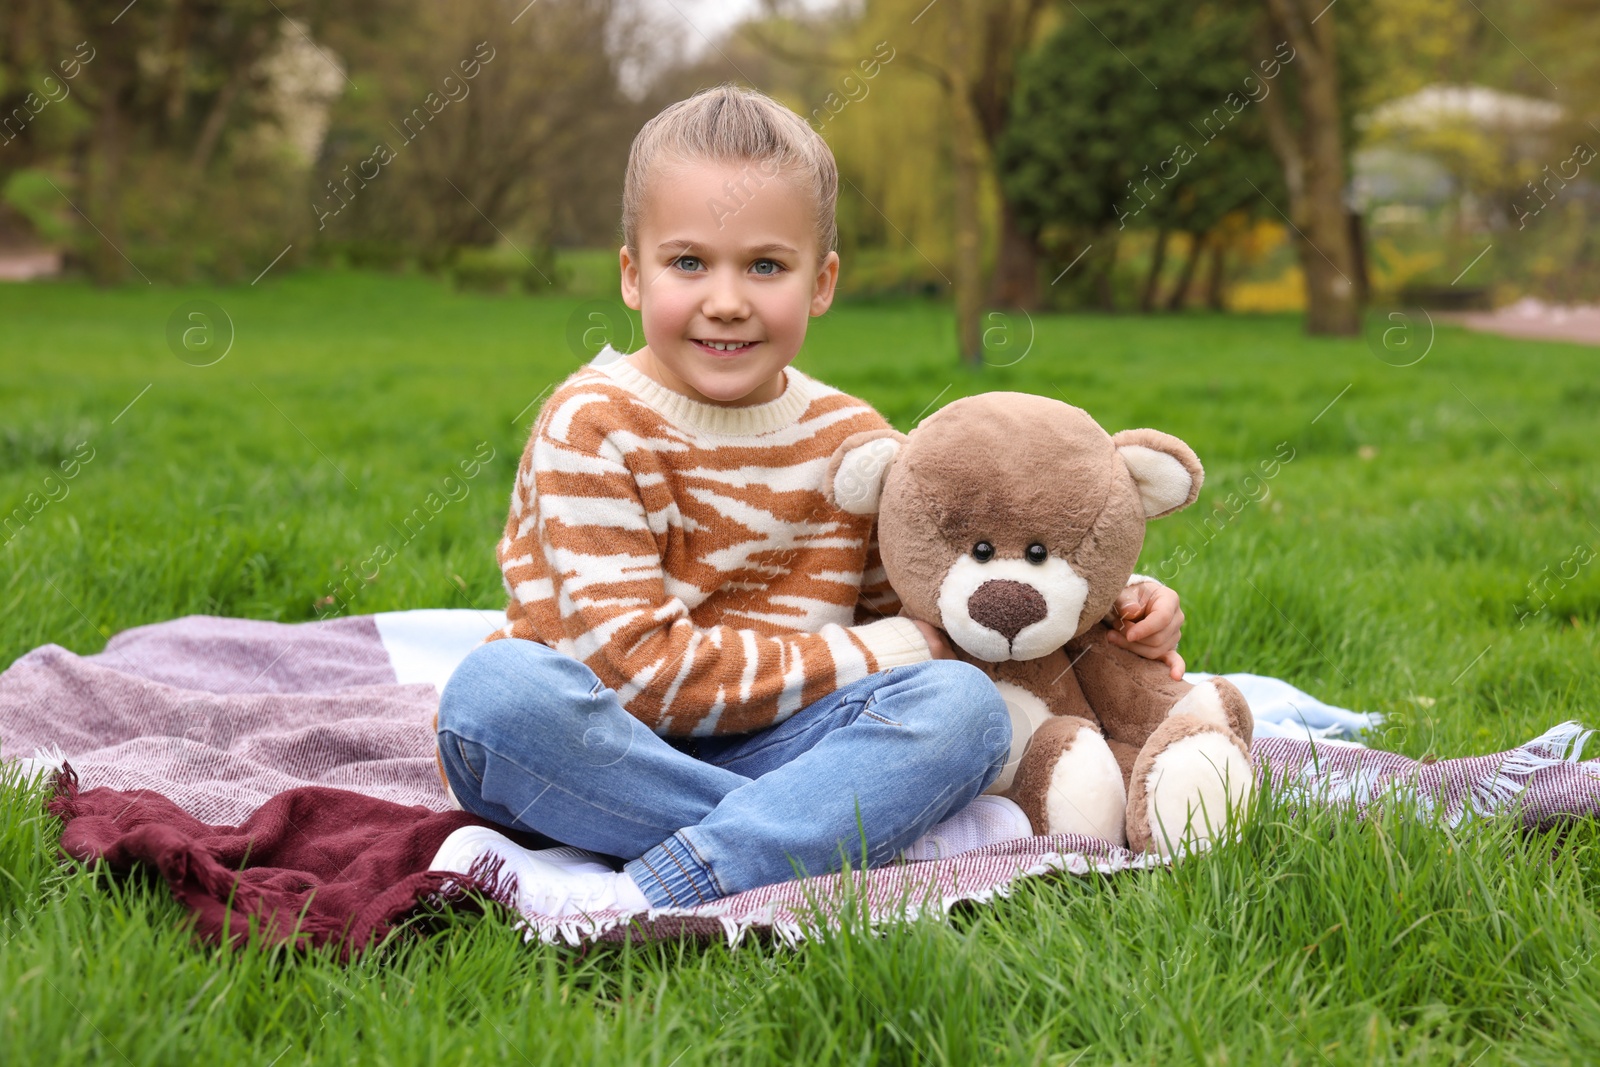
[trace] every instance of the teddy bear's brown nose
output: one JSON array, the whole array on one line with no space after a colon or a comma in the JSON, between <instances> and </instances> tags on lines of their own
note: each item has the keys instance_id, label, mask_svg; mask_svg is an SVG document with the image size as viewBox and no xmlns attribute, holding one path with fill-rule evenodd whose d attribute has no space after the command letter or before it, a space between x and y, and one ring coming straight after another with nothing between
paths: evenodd
<instances>
[{"instance_id":1,"label":"teddy bear's brown nose","mask_svg":"<svg viewBox=\"0 0 1600 1067\"><path fill-rule=\"evenodd\" d=\"M1003 635L1010 642L1024 628L1047 617L1048 611L1044 597L1031 585L1013 580L996 579L984 582L970 596L967 607L970 617L976 622Z\"/></svg>"}]
</instances>

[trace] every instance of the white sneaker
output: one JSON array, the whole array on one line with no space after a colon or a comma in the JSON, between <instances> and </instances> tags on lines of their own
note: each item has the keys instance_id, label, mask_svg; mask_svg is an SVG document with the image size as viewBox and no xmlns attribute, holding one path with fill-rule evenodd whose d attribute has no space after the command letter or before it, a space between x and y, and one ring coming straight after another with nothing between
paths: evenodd
<instances>
[{"instance_id":1,"label":"white sneaker","mask_svg":"<svg viewBox=\"0 0 1600 1067\"><path fill-rule=\"evenodd\" d=\"M934 827L902 852L903 858L910 861L941 859L978 848L1011 840L1033 836L1030 822L1020 807L1008 798L985 794L977 797L964 809Z\"/></svg>"},{"instance_id":2,"label":"white sneaker","mask_svg":"<svg viewBox=\"0 0 1600 1067\"><path fill-rule=\"evenodd\" d=\"M627 874L614 871L593 854L568 846L539 850L525 849L494 829L480 826L460 827L445 839L427 869L466 874L486 854L503 864L499 874L515 877L519 912L557 917L574 917L600 911L615 910L636 913L648 910L649 905L636 883Z\"/></svg>"}]
</instances>

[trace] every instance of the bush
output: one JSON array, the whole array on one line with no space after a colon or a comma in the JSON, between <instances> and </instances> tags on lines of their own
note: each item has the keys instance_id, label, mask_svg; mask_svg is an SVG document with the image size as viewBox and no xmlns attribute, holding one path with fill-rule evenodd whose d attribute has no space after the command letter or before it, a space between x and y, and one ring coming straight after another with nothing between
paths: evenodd
<instances>
[{"instance_id":1,"label":"bush","mask_svg":"<svg viewBox=\"0 0 1600 1067\"><path fill-rule=\"evenodd\" d=\"M519 291L535 294L546 294L565 291L572 274L571 269L557 263L554 250L547 246L537 246L519 251L506 245L489 248L462 248L446 272L457 289L507 294Z\"/></svg>"}]
</instances>

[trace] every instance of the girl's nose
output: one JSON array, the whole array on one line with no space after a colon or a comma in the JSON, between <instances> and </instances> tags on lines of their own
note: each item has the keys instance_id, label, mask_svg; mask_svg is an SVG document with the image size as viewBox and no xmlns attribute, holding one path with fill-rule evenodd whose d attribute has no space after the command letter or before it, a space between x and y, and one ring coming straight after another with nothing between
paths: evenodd
<instances>
[{"instance_id":1,"label":"girl's nose","mask_svg":"<svg viewBox=\"0 0 1600 1067\"><path fill-rule=\"evenodd\" d=\"M721 320L740 319L748 316L748 302L745 296L741 279L730 274L724 274L719 277L714 276L703 305L703 312L707 317Z\"/></svg>"}]
</instances>

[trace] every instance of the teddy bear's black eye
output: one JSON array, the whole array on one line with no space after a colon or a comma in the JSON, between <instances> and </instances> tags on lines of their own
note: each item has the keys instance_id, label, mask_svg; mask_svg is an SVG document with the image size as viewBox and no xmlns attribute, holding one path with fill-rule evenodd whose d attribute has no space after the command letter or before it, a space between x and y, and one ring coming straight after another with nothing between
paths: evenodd
<instances>
[{"instance_id":1,"label":"teddy bear's black eye","mask_svg":"<svg viewBox=\"0 0 1600 1067\"><path fill-rule=\"evenodd\" d=\"M972 557L981 563L987 562L994 557L995 551L991 543L984 541L979 541L974 546L972 550Z\"/></svg>"},{"instance_id":2,"label":"teddy bear's black eye","mask_svg":"<svg viewBox=\"0 0 1600 1067\"><path fill-rule=\"evenodd\" d=\"M1026 558L1029 563L1037 565L1044 563L1048 557L1048 552L1045 546L1039 543L1031 543L1026 550Z\"/></svg>"}]
</instances>

